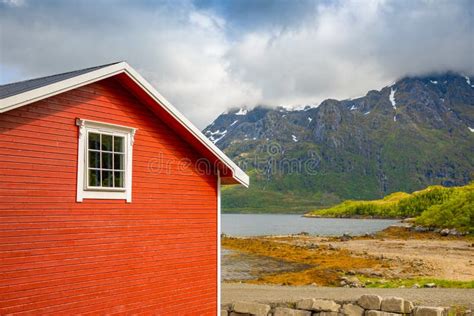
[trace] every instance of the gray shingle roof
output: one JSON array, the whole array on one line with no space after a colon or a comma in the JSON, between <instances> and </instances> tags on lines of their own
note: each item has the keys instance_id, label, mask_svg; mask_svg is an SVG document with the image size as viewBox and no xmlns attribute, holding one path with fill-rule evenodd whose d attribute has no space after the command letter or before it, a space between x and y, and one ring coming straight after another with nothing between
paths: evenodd
<instances>
[{"instance_id":1,"label":"gray shingle roof","mask_svg":"<svg viewBox=\"0 0 474 316\"><path fill-rule=\"evenodd\" d=\"M68 79L112 65L119 63L119 62L112 63L88 68L59 74L38 78L23 81L1 85L0 86L0 99L3 99L9 97L45 86Z\"/></svg>"}]
</instances>

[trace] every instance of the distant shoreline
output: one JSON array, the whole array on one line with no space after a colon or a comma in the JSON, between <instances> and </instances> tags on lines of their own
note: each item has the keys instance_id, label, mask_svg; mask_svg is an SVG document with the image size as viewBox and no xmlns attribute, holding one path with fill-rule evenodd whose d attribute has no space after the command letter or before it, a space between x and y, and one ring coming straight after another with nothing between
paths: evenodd
<instances>
[{"instance_id":1,"label":"distant shoreline","mask_svg":"<svg viewBox=\"0 0 474 316\"><path fill-rule=\"evenodd\" d=\"M360 219L381 220L397 220L402 221L408 219L405 217L391 217L371 216L362 216L358 215L348 216L330 216L312 215L307 213L302 215L302 217L309 218L324 218L329 219L327 218L342 219Z\"/></svg>"},{"instance_id":2,"label":"distant shoreline","mask_svg":"<svg viewBox=\"0 0 474 316\"><path fill-rule=\"evenodd\" d=\"M250 213L242 212L222 212L222 215L298 215L305 218L314 218L337 219L359 219L382 220L397 220L402 221L408 218L396 217L382 217L362 216L336 216L338 217L332 216L311 215L308 213L299 213L269 212L257 212L253 213L249 212Z\"/></svg>"}]
</instances>

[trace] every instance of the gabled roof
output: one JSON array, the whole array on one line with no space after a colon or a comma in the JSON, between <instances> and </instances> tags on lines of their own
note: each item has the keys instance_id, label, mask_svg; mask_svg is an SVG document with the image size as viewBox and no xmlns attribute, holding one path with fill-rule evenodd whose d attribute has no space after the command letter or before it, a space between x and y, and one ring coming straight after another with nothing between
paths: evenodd
<instances>
[{"instance_id":1,"label":"gabled roof","mask_svg":"<svg viewBox=\"0 0 474 316\"><path fill-rule=\"evenodd\" d=\"M239 183L247 187L249 183L249 177L229 158L206 137L199 130L159 93L139 74L129 65L125 62L120 62L59 74L0 86L0 114L55 95L114 76L123 81L123 84L139 97L163 120L180 133L185 139L190 141L200 150L207 153L218 163L221 170L221 178L223 184Z\"/></svg>"}]
</instances>

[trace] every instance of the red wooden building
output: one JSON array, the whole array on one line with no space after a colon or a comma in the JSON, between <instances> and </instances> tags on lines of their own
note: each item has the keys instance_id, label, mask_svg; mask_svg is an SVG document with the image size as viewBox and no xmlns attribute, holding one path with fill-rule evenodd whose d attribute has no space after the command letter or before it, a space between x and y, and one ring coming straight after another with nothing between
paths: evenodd
<instances>
[{"instance_id":1,"label":"red wooden building","mask_svg":"<svg viewBox=\"0 0 474 316\"><path fill-rule=\"evenodd\" d=\"M0 314L53 314L57 315L96 314L216 315L219 307L219 238L220 184L241 184L248 187L248 176L240 169L125 62L122 62L0 86Z\"/></svg>"}]
</instances>

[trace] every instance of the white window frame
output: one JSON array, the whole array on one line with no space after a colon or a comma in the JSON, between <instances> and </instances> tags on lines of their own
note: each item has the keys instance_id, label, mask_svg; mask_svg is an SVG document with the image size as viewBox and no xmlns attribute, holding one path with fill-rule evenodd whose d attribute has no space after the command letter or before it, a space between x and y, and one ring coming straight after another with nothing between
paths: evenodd
<instances>
[{"instance_id":1,"label":"white window frame","mask_svg":"<svg viewBox=\"0 0 474 316\"><path fill-rule=\"evenodd\" d=\"M83 202L84 199L121 199L126 200L130 204L132 200L132 172L133 150L134 139L137 129L129 127L82 119L76 119L76 124L79 128L78 155L77 186L77 202ZM88 171L88 132L93 132L101 134L115 135L124 137L124 161L125 169L124 176L125 188L111 188L89 187L87 179Z\"/></svg>"}]
</instances>

